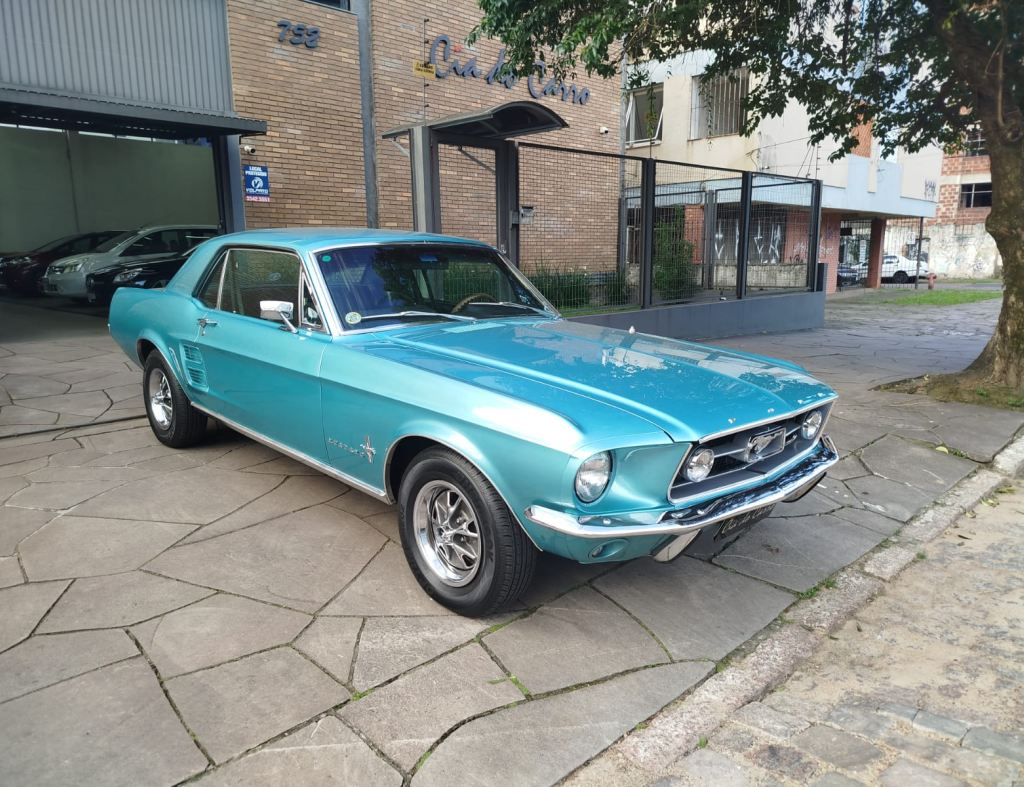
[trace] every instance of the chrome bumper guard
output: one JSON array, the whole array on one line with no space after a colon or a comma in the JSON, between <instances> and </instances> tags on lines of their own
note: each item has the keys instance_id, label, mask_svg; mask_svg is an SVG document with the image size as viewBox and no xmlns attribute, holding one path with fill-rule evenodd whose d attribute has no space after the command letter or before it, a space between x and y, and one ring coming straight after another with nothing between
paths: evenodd
<instances>
[{"instance_id":1,"label":"chrome bumper guard","mask_svg":"<svg viewBox=\"0 0 1024 787\"><path fill-rule=\"evenodd\" d=\"M606 517L579 517L540 506L530 506L524 512L527 519L536 524L563 534L587 539L608 539L649 536L677 536L692 533L712 524L781 502L797 499L807 492L823 478L828 469L838 461L838 454L830 438L825 434L810 455L772 481L742 492L730 494L698 505L654 515L650 524L637 524L636 519L627 521Z\"/></svg>"}]
</instances>

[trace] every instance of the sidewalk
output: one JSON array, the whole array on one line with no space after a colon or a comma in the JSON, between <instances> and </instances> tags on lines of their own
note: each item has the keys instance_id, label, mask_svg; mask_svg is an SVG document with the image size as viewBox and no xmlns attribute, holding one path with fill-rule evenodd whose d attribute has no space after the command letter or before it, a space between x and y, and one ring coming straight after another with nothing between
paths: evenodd
<instances>
[{"instance_id":1,"label":"sidewalk","mask_svg":"<svg viewBox=\"0 0 1024 787\"><path fill-rule=\"evenodd\" d=\"M798 361L841 392L829 427L844 458L821 486L795 505L782 506L711 563L683 557L667 565L646 560L586 567L542 555L534 587L514 612L488 620L461 619L431 601L416 585L400 551L394 510L226 429L213 430L205 445L179 452L158 444L143 418L63 428L82 392L52 393L52 419L0 440L0 728L0 773L17 783L173 783L194 777L213 783L300 782L328 773L350 783L473 784L501 777L510 784L543 785L563 779L617 741L671 704L748 678L734 664L783 640L760 664L780 677L787 662L812 650L809 628L785 622L803 614L842 620L850 611L830 601L876 587L918 549L906 534L934 526L929 509L940 498L986 493L996 477L986 467L1024 423L1024 415L871 390L881 381L962 367L979 352L994 325L998 301L938 309L830 306L828 326L817 331L729 340L727 345ZM0 388L95 378L126 417L138 412L139 374L108 390L108 364L123 363L98 320L6 305L0 328ZM665 765L689 751L685 732L675 731ZM0 415L20 419L24 396L14 390L12 405L0 400ZM848 564L871 560L877 574L846 573ZM637 733L621 743L643 745Z\"/></svg>"},{"instance_id":2,"label":"sidewalk","mask_svg":"<svg viewBox=\"0 0 1024 787\"><path fill-rule=\"evenodd\" d=\"M806 784L824 787L870 784L898 787L1021 784L1024 777L1024 526L1024 491L1007 487L936 539L888 588L825 641L795 675L762 700L744 706L690 754L673 763L656 783L660 786Z\"/></svg>"}]
</instances>

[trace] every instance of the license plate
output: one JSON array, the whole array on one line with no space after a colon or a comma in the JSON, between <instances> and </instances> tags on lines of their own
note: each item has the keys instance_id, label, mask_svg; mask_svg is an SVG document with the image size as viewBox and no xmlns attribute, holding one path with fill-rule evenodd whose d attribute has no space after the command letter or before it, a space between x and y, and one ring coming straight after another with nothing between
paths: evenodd
<instances>
[{"instance_id":1,"label":"license plate","mask_svg":"<svg viewBox=\"0 0 1024 787\"><path fill-rule=\"evenodd\" d=\"M759 461L779 453L785 449L786 431L784 426L772 430L753 435L748 440L747 448L744 453L744 460L749 463Z\"/></svg>"}]
</instances>

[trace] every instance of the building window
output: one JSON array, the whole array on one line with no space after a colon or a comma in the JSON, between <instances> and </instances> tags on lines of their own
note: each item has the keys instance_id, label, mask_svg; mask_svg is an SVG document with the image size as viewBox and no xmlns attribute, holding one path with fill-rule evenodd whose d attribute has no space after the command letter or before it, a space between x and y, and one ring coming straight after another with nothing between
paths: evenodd
<instances>
[{"instance_id":1,"label":"building window","mask_svg":"<svg viewBox=\"0 0 1024 787\"><path fill-rule=\"evenodd\" d=\"M659 84L630 91L627 109L627 143L649 142L662 139L662 120L664 104L664 86Z\"/></svg>"},{"instance_id":2,"label":"building window","mask_svg":"<svg viewBox=\"0 0 1024 787\"><path fill-rule=\"evenodd\" d=\"M975 127L968 132L966 136L963 152L963 156L972 157L983 156L987 155L983 133L980 127Z\"/></svg>"},{"instance_id":3,"label":"building window","mask_svg":"<svg viewBox=\"0 0 1024 787\"><path fill-rule=\"evenodd\" d=\"M316 4L323 5L345 11L350 11L350 0L307 0L307 2L311 2Z\"/></svg>"},{"instance_id":4,"label":"building window","mask_svg":"<svg viewBox=\"0 0 1024 787\"><path fill-rule=\"evenodd\" d=\"M691 139L707 138L741 133L745 118L743 104L748 93L749 81L749 72L745 69L738 69L728 74L710 78L694 77L691 96Z\"/></svg>"},{"instance_id":5,"label":"building window","mask_svg":"<svg viewBox=\"0 0 1024 787\"><path fill-rule=\"evenodd\" d=\"M992 206L992 184L990 183L979 183L965 184L961 185L961 195L960 204L961 208L979 208Z\"/></svg>"}]
</instances>

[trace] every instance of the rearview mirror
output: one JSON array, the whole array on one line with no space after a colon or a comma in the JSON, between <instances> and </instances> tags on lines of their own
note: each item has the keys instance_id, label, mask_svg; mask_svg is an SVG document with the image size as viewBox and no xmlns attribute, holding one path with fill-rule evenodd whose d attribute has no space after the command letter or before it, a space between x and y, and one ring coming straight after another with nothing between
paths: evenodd
<instances>
[{"instance_id":1,"label":"rearview mirror","mask_svg":"<svg viewBox=\"0 0 1024 787\"><path fill-rule=\"evenodd\" d=\"M291 321L294 310L294 304L288 301L266 300L260 300L261 318L272 321L283 322L289 331L295 333L297 330Z\"/></svg>"}]
</instances>

